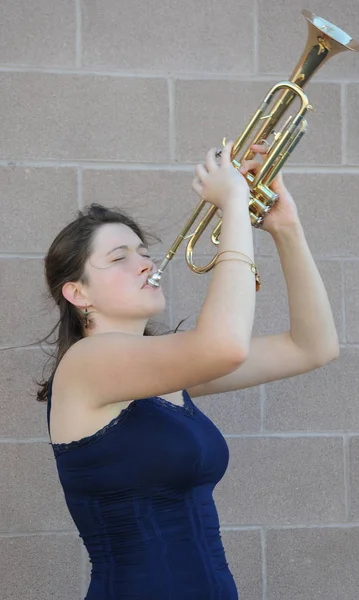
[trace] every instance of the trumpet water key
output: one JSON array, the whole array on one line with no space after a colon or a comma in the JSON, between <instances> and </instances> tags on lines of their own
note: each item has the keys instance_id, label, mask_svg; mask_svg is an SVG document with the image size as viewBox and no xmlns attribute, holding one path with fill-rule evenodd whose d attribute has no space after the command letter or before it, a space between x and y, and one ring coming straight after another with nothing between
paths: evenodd
<instances>
[{"instance_id":1,"label":"trumpet water key","mask_svg":"<svg viewBox=\"0 0 359 600\"><path fill-rule=\"evenodd\" d=\"M276 194L270 189L270 185L305 133L307 126L306 113L312 108L303 88L322 65L335 55L348 50L359 51L359 44L346 33L334 25L304 9L301 14L306 18L308 26L308 34L306 46L289 80L279 82L270 89L242 134L234 142L231 159L233 166L239 170L242 160L253 158L252 144L267 143L267 153L259 171L256 175L250 173L246 176L250 191L249 209L252 226L257 228L261 226L266 215L278 199ZM193 257L194 248L204 231L219 211L215 205L210 206L195 228L193 233L188 234L207 204L202 198L199 203L180 232L155 273L148 278L148 283L155 287L159 286L163 272L184 240L188 240L185 256L187 264L193 272L202 274L211 270L216 262L217 253L207 265L201 266L195 264ZM299 107L296 114L287 118L281 130L275 131L275 128L295 99L299 101ZM221 226L220 217L211 234L211 240L214 245L218 246Z\"/></svg>"}]
</instances>

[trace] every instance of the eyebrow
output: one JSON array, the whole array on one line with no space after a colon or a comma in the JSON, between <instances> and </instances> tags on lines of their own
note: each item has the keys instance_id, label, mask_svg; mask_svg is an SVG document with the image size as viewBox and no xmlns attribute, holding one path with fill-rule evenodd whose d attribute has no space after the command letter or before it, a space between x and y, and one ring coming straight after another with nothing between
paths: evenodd
<instances>
[{"instance_id":1,"label":"eyebrow","mask_svg":"<svg viewBox=\"0 0 359 600\"><path fill-rule=\"evenodd\" d=\"M129 246L127 245L120 245L122 246L118 246L109 251L106 255L107 256L117 250L128 249L129 249ZM140 243L137 247L136 249L143 249L147 250L148 249L146 245L142 243Z\"/></svg>"}]
</instances>

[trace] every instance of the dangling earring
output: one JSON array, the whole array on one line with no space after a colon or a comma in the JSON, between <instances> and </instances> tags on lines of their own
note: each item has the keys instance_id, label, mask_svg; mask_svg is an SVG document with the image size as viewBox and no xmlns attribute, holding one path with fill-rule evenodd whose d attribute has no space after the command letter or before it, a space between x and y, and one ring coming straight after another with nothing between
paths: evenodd
<instances>
[{"instance_id":1,"label":"dangling earring","mask_svg":"<svg viewBox=\"0 0 359 600\"><path fill-rule=\"evenodd\" d=\"M89 315L88 311L87 304L84 312L84 326L86 330L88 328L89 324L88 313Z\"/></svg>"}]
</instances>

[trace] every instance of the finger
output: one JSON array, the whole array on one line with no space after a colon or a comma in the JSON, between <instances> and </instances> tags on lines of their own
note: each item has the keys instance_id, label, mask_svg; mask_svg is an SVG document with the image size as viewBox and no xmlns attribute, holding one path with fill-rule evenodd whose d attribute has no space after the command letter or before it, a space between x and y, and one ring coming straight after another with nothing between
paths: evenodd
<instances>
[{"instance_id":1,"label":"finger","mask_svg":"<svg viewBox=\"0 0 359 600\"><path fill-rule=\"evenodd\" d=\"M206 168L203 164L198 164L195 168L195 173L197 177L200 181L203 181L206 177L208 174L208 172Z\"/></svg>"},{"instance_id":2,"label":"finger","mask_svg":"<svg viewBox=\"0 0 359 600\"><path fill-rule=\"evenodd\" d=\"M192 189L200 196L201 196L203 191L203 187L199 180L196 178L195 178L192 183Z\"/></svg>"},{"instance_id":3,"label":"finger","mask_svg":"<svg viewBox=\"0 0 359 600\"><path fill-rule=\"evenodd\" d=\"M249 173L247 172L251 171L258 172L263 164L258 161L254 160L244 160L240 168L240 172L243 174Z\"/></svg>"},{"instance_id":4,"label":"finger","mask_svg":"<svg viewBox=\"0 0 359 600\"><path fill-rule=\"evenodd\" d=\"M208 152L206 158L205 166L206 166L209 173L218 167L216 156L217 149L215 148L211 148Z\"/></svg>"},{"instance_id":5,"label":"finger","mask_svg":"<svg viewBox=\"0 0 359 600\"><path fill-rule=\"evenodd\" d=\"M222 159L221 163L223 166L227 166L231 165L231 157L233 146L234 141L228 141L222 150L222 155L221 153Z\"/></svg>"},{"instance_id":6,"label":"finger","mask_svg":"<svg viewBox=\"0 0 359 600\"><path fill-rule=\"evenodd\" d=\"M268 149L268 145L266 144L253 144L250 149L259 154L266 154Z\"/></svg>"}]
</instances>

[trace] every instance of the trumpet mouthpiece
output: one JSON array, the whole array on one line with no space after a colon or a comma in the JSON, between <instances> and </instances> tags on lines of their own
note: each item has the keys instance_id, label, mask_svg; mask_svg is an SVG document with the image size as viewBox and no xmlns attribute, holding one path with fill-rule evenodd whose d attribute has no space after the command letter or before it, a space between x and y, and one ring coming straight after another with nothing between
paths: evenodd
<instances>
[{"instance_id":1,"label":"trumpet mouthpiece","mask_svg":"<svg viewBox=\"0 0 359 600\"><path fill-rule=\"evenodd\" d=\"M158 272L153 273L152 275L147 278L147 283L153 287L160 287L161 277L162 277L162 273L158 271Z\"/></svg>"}]
</instances>

